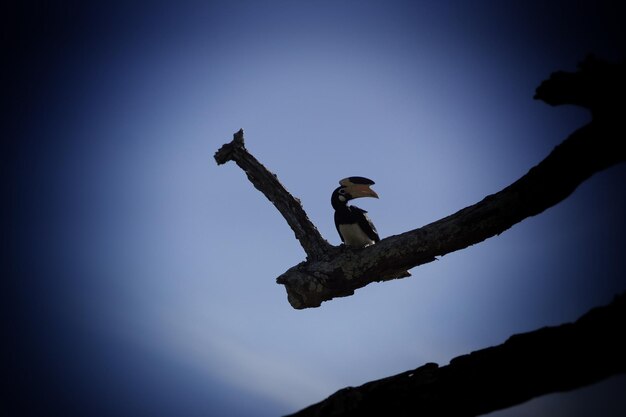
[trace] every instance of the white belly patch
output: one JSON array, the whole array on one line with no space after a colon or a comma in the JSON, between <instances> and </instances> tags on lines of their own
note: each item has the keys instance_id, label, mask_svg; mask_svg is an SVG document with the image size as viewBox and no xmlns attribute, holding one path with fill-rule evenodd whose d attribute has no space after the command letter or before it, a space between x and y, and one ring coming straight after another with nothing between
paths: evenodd
<instances>
[{"instance_id":1,"label":"white belly patch","mask_svg":"<svg viewBox=\"0 0 626 417\"><path fill-rule=\"evenodd\" d=\"M370 245L376 243L366 235L359 226L355 223L356 224L345 224L339 225L339 231L343 237L345 245L353 246L362 247Z\"/></svg>"}]
</instances>

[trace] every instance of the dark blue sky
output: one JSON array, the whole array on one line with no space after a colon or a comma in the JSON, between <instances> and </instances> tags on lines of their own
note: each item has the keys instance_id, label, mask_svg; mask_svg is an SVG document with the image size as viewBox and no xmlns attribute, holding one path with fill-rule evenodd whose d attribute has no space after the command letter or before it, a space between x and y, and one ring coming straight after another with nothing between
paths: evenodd
<instances>
[{"instance_id":1,"label":"dark blue sky","mask_svg":"<svg viewBox=\"0 0 626 417\"><path fill-rule=\"evenodd\" d=\"M1 394L0 414L136 416L274 416L296 411L346 386L358 385L434 361L444 365L455 356L504 342L509 335L573 320L626 289L624 248L625 166L618 166L592 177L564 202L494 238L413 270L411 279L370 285L348 298L334 300L312 310L294 311L274 279L305 256L281 216L233 164L217 168L211 155L240 128L245 128L248 148L298 197L324 237L338 245L329 198L339 179L355 174L374 179L381 199L356 203L370 212L382 238L424 225L476 202L515 181L590 117L582 108L553 108L532 99L535 88L555 70L572 70L589 52L610 60L625 58L625 15L615 2L460 2L342 1L106 2L75 2L22 2L2 6L3 46L8 72L1 168L7 192L3 247L10 260L4 266L2 316L6 326L2 372L10 387ZM580 391L544 397L494 416L624 415L624 376Z\"/></svg>"}]
</instances>

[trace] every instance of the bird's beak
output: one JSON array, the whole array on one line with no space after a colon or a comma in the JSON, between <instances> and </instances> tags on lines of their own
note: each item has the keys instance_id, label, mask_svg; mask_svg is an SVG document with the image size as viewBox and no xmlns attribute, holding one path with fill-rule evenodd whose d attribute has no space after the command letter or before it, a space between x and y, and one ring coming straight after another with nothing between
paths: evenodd
<instances>
[{"instance_id":1,"label":"bird's beak","mask_svg":"<svg viewBox=\"0 0 626 417\"><path fill-rule=\"evenodd\" d=\"M367 197L379 198L378 194L370 188L370 185L360 184L356 184L349 187L348 191L350 195L354 198Z\"/></svg>"}]
</instances>

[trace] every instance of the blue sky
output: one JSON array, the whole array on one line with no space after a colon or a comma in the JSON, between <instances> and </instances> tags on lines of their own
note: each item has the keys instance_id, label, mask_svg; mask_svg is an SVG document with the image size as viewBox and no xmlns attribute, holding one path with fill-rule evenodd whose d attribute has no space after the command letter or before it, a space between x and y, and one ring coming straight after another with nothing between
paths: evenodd
<instances>
[{"instance_id":1,"label":"blue sky","mask_svg":"<svg viewBox=\"0 0 626 417\"><path fill-rule=\"evenodd\" d=\"M566 201L492 239L412 270L413 278L364 287L353 296L324 303L319 309L292 310L275 278L305 257L286 222L233 163L217 167L212 154L240 128L245 128L247 148L299 199L325 239L338 244L329 197L340 179L355 174L373 179L381 199L355 202L369 212L382 237L420 227L474 203L515 181L590 117L582 108L553 108L532 99L535 88L555 70L571 70L590 52L609 59L624 58L623 14L607 2L579 2L576 8L561 2L385 2L211 1L88 5L78 3L37 3L17 9L10 37L15 99L3 161L10 196L8 300L4 305L8 326L13 389L6 395L28 398L28 407L70 415L151 416L276 416L296 411L344 387L395 374L432 361L444 365L455 356L504 342L509 335L573 320L625 290L623 165L591 177ZM552 395L494 415L588 415L590 410L623 413L626 408L622 394L626 380L623 376L573 393Z\"/></svg>"}]
</instances>

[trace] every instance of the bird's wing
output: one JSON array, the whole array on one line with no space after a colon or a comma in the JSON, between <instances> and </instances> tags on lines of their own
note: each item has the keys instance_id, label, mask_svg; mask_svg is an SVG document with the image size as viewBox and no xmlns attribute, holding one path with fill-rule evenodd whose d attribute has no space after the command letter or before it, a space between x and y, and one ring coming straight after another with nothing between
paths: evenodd
<instances>
[{"instance_id":1,"label":"bird's wing","mask_svg":"<svg viewBox=\"0 0 626 417\"><path fill-rule=\"evenodd\" d=\"M380 240L378 233L374 225L371 220L367 214L367 211L354 206L350 206L351 210L358 219L358 223L361 228L367 235L371 239L375 242L379 242Z\"/></svg>"},{"instance_id":2,"label":"bird's wing","mask_svg":"<svg viewBox=\"0 0 626 417\"><path fill-rule=\"evenodd\" d=\"M336 210L334 215L335 219L335 222L334 222L338 233L343 243L345 243L344 237L343 236L341 232L339 227L340 221L339 213Z\"/></svg>"}]
</instances>

